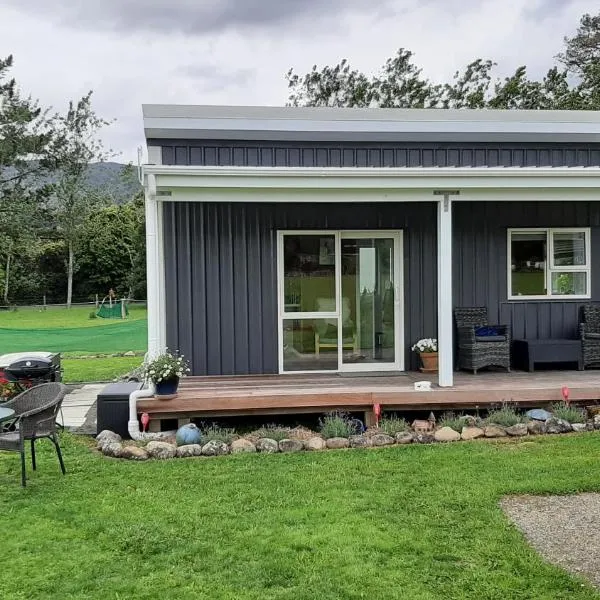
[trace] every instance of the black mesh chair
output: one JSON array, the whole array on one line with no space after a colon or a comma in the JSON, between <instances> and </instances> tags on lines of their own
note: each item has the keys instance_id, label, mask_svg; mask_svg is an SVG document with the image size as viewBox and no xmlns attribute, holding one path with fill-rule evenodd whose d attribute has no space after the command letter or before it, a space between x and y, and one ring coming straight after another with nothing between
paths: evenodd
<instances>
[{"instance_id":1,"label":"black mesh chair","mask_svg":"<svg viewBox=\"0 0 600 600\"><path fill-rule=\"evenodd\" d=\"M581 313L579 329L582 346L583 362L584 368L591 365L600 366L600 305L586 305L581 308Z\"/></svg>"},{"instance_id":2,"label":"black mesh chair","mask_svg":"<svg viewBox=\"0 0 600 600\"><path fill-rule=\"evenodd\" d=\"M49 438L55 446L62 473L66 473L56 431L56 418L67 390L62 383L46 383L28 389L4 404L4 407L13 409L15 413L11 428L13 430L0 433L0 450L19 452L21 456L22 486L26 485L25 441L30 440L31 448L32 468L36 471L35 443L36 439Z\"/></svg>"},{"instance_id":3,"label":"black mesh chair","mask_svg":"<svg viewBox=\"0 0 600 600\"><path fill-rule=\"evenodd\" d=\"M475 373L483 367L494 366L505 368L510 371L510 333L508 325L500 325L488 326L487 307L477 307L475 308L455 308L455 315L458 337L458 368L471 370ZM483 333L481 329L489 329ZM489 330L493 330L491 336Z\"/></svg>"}]
</instances>

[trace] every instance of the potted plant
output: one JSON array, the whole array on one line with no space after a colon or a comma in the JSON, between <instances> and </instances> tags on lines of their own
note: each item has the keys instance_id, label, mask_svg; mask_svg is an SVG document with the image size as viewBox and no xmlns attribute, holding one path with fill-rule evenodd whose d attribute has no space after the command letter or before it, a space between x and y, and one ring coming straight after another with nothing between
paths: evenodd
<instances>
[{"instance_id":1,"label":"potted plant","mask_svg":"<svg viewBox=\"0 0 600 600\"><path fill-rule=\"evenodd\" d=\"M427 373L434 373L438 371L438 352L437 339L431 338L426 338L418 341L412 346L412 350L418 353L422 364L421 371Z\"/></svg>"},{"instance_id":2,"label":"potted plant","mask_svg":"<svg viewBox=\"0 0 600 600\"><path fill-rule=\"evenodd\" d=\"M144 378L154 384L156 397L165 400L175 398L180 378L185 377L190 370L187 362L183 356L166 351L165 353L161 354L146 364L143 372Z\"/></svg>"}]
</instances>

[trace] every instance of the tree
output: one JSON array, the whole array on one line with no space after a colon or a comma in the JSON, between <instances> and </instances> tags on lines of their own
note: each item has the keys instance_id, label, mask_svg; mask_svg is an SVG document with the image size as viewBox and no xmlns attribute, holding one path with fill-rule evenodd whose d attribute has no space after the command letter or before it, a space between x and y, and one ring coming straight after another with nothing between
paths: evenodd
<instances>
[{"instance_id":1,"label":"tree","mask_svg":"<svg viewBox=\"0 0 600 600\"><path fill-rule=\"evenodd\" d=\"M104 149L98 135L100 130L111 123L96 115L91 106L91 91L76 103L70 102L66 115L56 115L54 122L56 134L51 145L51 152L59 171L58 182L55 189L52 208L57 231L64 241L67 248L67 307L71 307L74 275L76 269L76 256L78 240L87 220L107 200L87 185L86 177L89 165L93 162L103 162L112 154Z\"/></svg>"},{"instance_id":2,"label":"tree","mask_svg":"<svg viewBox=\"0 0 600 600\"><path fill-rule=\"evenodd\" d=\"M575 37L565 39L565 51L557 57L562 65L552 65L540 80L529 78L526 66L519 66L512 75L501 79L493 74L497 64L490 60L478 58L456 73L450 83L433 84L413 62L413 53L401 47L393 58L388 59L377 75L369 75L352 68L346 58L337 65L319 68L315 65L310 72L302 76L290 69L286 75L289 94L288 103L293 106L384 107L409 108L483 108L510 109L600 109L600 14L594 17L587 14L582 17Z\"/></svg>"},{"instance_id":3,"label":"tree","mask_svg":"<svg viewBox=\"0 0 600 600\"><path fill-rule=\"evenodd\" d=\"M43 182L51 163L48 153L49 145L52 135L48 113L40 108L37 102L28 97L22 96L14 78L9 79L8 74L13 65L13 57L9 56L5 59L0 59L0 245L4 268L2 297L4 304L8 303L11 275L11 264L16 251L23 247L25 240L30 240L34 237L43 203L49 192L49 186Z\"/></svg>"}]
</instances>

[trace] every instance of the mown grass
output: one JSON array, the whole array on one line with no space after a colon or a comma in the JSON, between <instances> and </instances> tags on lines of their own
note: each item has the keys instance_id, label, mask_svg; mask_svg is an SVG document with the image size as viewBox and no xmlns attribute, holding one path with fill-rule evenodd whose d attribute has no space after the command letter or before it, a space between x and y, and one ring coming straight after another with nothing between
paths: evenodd
<instances>
[{"instance_id":1,"label":"mown grass","mask_svg":"<svg viewBox=\"0 0 600 600\"><path fill-rule=\"evenodd\" d=\"M181 598L262 600L419 599L587 599L600 597L588 584L545 562L528 545L499 509L498 500L505 494L573 493L582 490L600 490L600 475L597 468L600 435L591 433L574 436L533 438L523 441L487 442L277 455L237 455L214 459L192 459L163 462L132 463L99 457L79 439L68 436L62 438L68 475L62 478L48 444L40 442L39 466L25 490L20 489L18 454L0 454L0 525L6 577L0 578L1 599L177 599Z\"/></svg>"},{"instance_id":2,"label":"mown grass","mask_svg":"<svg viewBox=\"0 0 600 600\"><path fill-rule=\"evenodd\" d=\"M62 358L63 378L63 383L102 382L108 382L127 374L142 363L143 357L105 357L107 358L74 359Z\"/></svg>"},{"instance_id":3,"label":"mown grass","mask_svg":"<svg viewBox=\"0 0 600 600\"><path fill-rule=\"evenodd\" d=\"M0 312L0 354L31 351L46 351L77 354L126 352L131 351L145 351L147 344L147 324L145 308L132 307L129 318L125 320L115 319L88 319L90 308L75 308L69 309L55 309L44 311L25 309L14 312Z\"/></svg>"}]
</instances>

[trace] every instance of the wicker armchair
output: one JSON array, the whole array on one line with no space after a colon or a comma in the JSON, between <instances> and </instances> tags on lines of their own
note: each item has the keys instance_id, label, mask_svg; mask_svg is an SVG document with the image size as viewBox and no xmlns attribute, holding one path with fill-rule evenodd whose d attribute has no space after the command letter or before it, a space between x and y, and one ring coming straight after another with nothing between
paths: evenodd
<instances>
[{"instance_id":1,"label":"wicker armchair","mask_svg":"<svg viewBox=\"0 0 600 600\"><path fill-rule=\"evenodd\" d=\"M510 347L511 343L509 327L505 325L493 325L496 335L479 335L477 330L481 327L489 327L486 307L476 308L455 308L455 315L458 337L458 368L471 370L475 373L483 367L494 366L505 368L510 372Z\"/></svg>"},{"instance_id":2,"label":"wicker armchair","mask_svg":"<svg viewBox=\"0 0 600 600\"><path fill-rule=\"evenodd\" d=\"M583 364L585 369L589 365L593 365L600 366L600 305L586 305L581 308L579 331L582 344Z\"/></svg>"},{"instance_id":3,"label":"wicker armchair","mask_svg":"<svg viewBox=\"0 0 600 600\"><path fill-rule=\"evenodd\" d=\"M35 440L42 438L47 438L51 440L55 447L63 476L66 472L56 432L56 418L67 389L63 384L54 382L39 385L25 391L2 405L15 411L14 431L0 433L0 450L17 451L21 456L22 487L26 486L25 440L30 440L31 446L32 469L36 471L35 446Z\"/></svg>"}]
</instances>

